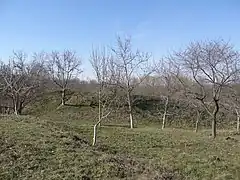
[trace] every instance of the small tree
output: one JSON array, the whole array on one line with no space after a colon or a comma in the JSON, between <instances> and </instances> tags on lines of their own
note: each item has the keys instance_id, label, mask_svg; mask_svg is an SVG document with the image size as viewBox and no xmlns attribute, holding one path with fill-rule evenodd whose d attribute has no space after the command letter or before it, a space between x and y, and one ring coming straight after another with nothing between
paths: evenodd
<instances>
[{"instance_id":1,"label":"small tree","mask_svg":"<svg viewBox=\"0 0 240 180\"><path fill-rule=\"evenodd\" d=\"M16 115L21 114L24 107L31 101L32 101L40 89L43 84L43 78L42 74L44 67L42 59L39 59L38 56L34 56L32 60L29 62L25 61L27 60L27 56L24 52L20 51L18 52L14 52L13 57L10 58L8 63L1 62L1 67L1 73L0 73L3 80L4 88L4 94L9 97L12 101L13 102L14 112Z\"/></svg>"},{"instance_id":2,"label":"small tree","mask_svg":"<svg viewBox=\"0 0 240 180\"><path fill-rule=\"evenodd\" d=\"M231 113L236 114L236 131L239 132L240 132L240 100L239 85L237 82L226 91L224 93L222 105Z\"/></svg>"},{"instance_id":3,"label":"small tree","mask_svg":"<svg viewBox=\"0 0 240 180\"><path fill-rule=\"evenodd\" d=\"M198 42L192 43L183 51L179 53L175 53L174 58L176 63L176 67L179 67L180 71L191 79L192 83L187 83L179 78L182 84L189 95L201 102L202 105L211 117L212 119L212 137L215 138L216 136L216 130L217 116L220 108L219 103L221 99L223 89L224 89L230 85L235 81L236 76L239 72L239 53L229 44L223 41L211 41L207 42Z\"/></svg>"},{"instance_id":4,"label":"small tree","mask_svg":"<svg viewBox=\"0 0 240 180\"><path fill-rule=\"evenodd\" d=\"M105 49L101 50L96 49L92 51L90 59L90 62L94 70L98 85L98 120L96 124L94 125L93 134L93 147L96 143L97 137L97 128L99 124L99 127L103 119L107 118L110 114L116 107L117 95L117 90L118 86L117 86L119 75L118 77L119 74L113 62L113 59L111 55L107 54Z\"/></svg>"},{"instance_id":5,"label":"small tree","mask_svg":"<svg viewBox=\"0 0 240 180\"><path fill-rule=\"evenodd\" d=\"M125 93L127 101L128 106L128 110L130 123L130 127L132 128L134 127L133 118L132 105L133 107L132 96L133 92L136 87L152 72L145 68L149 66L147 64L151 56L147 53L141 52L138 50L134 51L132 47L131 38L126 38L124 39L120 37L117 37L117 44L116 48L112 48L112 50L114 54L114 62L120 71L120 79L118 84L122 89ZM138 76L138 77L142 77L137 79L139 79L139 81L134 81L133 79Z\"/></svg>"},{"instance_id":6,"label":"small tree","mask_svg":"<svg viewBox=\"0 0 240 180\"><path fill-rule=\"evenodd\" d=\"M166 119L168 114L169 106L169 102L175 98L179 98L178 97L174 97L178 91L178 84L176 80L175 76L173 76L171 67L171 63L167 61L162 61L158 63L160 64L156 64L155 72L157 73L158 77L160 80L160 84L158 84L159 88L158 89L159 96L165 101L164 104L164 106L163 113L160 112L162 111L158 109L159 113L161 114L162 114L162 129L164 129L166 124Z\"/></svg>"},{"instance_id":7,"label":"small tree","mask_svg":"<svg viewBox=\"0 0 240 180\"><path fill-rule=\"evenodd\" d=\"M49 72L49 74L54 83L60 88L61 88L62 95L61 96L61 105L65 105L66 98L66 90L71 79L75 77L81 73L80 67L81 63L81 59L78 57L77 56L75 52L67 50L66 50L62 52L63 53L55 51L53 52L49 55L49 59L47 67Z\"/></svg>"},{"instance_id":8,"label":"small tree","mask_svg":"<svg viewBox=\"0 0 240 180\"><path fill-rule=\"evenodd\" d=\"M195 112L192 112L197 114L196 115L192 117L195 118L195 126L194 131L197 133L199 129L199 125L201 118L202 114L204 111L203 107L202 109L202 104L195 98L191 97L193 96L189 96L185 94L184 95L183 97L185 98L184 100L185 102L188 106L191 111L193 110ZM188 113L191 114L192 114L192 113Z\"/></svg>"}]
</instances>

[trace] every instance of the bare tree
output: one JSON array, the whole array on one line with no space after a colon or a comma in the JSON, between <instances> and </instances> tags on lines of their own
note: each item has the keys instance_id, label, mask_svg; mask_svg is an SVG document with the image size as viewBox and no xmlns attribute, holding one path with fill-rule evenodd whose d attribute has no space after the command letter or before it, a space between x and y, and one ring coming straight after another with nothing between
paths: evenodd
<instances>
[{"instance_id":1,"label":"bare tree","mask_svg":"<svg viewBox=\"0 0 240 180\"><path fill-rule=\"evenodd\" d=\"M184 95L184 99L185 97L184 101L188 106L191 111L193 110L196 115L192 117L195 118L195 126L194 131L197 133L199 129L199 125L201 118L202 114L204 111L202 107L202 105L197 99L192 97L185 94ZM192 114L191 112L190 114Z\"/></svg>"},{"instance_id":2,"label":"bare tree","mask_svg":"<svg viewBox=\"0 0 240 180\"><path fill-rule=\"evenodd\" d=\"M80 67L81 63L81 59L78 57L77 56L75 52L67 50L66 50L62 52L55 51L53 52L49 55L49 59L47 67L49 71L51 78L56 85L60 88L61 88L62 93L61 98L61 105L65 105L66 90L71 79L75 77L81 73Z\"/></svg>"},{"instance_id":3,"label":"bare tree","mask_svg":"<svg viewBox=\"0 0 240 180\"><path fill-rule=\"evenodd\" d=\"M201 102L202 105L211 117L212 119L212 137L215 138L216 136L216 132L217 116L220 108L219 103L221 99L223 89L227 88L230 85L235 81L236 76L239 72L239 54L230 44L225 42L223 40L219 41L199 42L191 43L186 49L186 50L179 53L175 53L174 59L179 70L183 75L188 77L193 81L190 83L185 83L185 81L180 78L179 79L182 84L189 95Z\"/></svg>"},{"instance_id":4,"label":"bare tree","mask_svg":"<svg viewBox=\"0 0 240 180\"><path fill-rule=\"evenodd\" d=\"M128 110L130 123L130 127L132 128L134 127L133 118L132 105L133 107L132 96L133 92L136 87L152 72L145 68L149 66L147 64L151 56L147 53L141 52L138 50L134 51L132 47L131 38L125 38L117 37L117 44L116 48L112 48L112 50L114 54L114 59L115 63L120 70L120 82L118 83L120 87L125 92L128 106ZM138 80L140 81L133 81L134 77L139 77Z\"/></svg>"},{"instance_id":5,"label":"bare tree","mask_svg":"<svg viewBox=\"0 0 240 180\"><path fill-rule=\"evenodd\" d=\"M176 80L175 76L172 75L171 63L168 61L161 60L158 64L154 65L156 66L155 71L157 73L160 80L160 84L158 84L159 87L157 91L158 91L159 96L165 101L164 106L163 113L160 112L162 112L159 108L158 110L159 114L163 115L162 116L162 129L164 129L166 124L166 119L169 114L168 112L169 106L169 102L176 97L174 97L178 91L178 84Z\"/></svg>"},{"instance_id":6,"label":"bare tree","mask_svg":"<svg viewBox=\"0 0 240 180\"><path fill-rule=\"evenodd\" d=\"M1 62L1 76L3 80L4 88L4 94L10 98L12 100L14 108L14 112L16 115L21 114L24 107L31 101L32 101L38 92L42 84L43 80L42 74L44 67L42 59L39 59L39 57L35 55L31 61L27 63L27 56L24 52L20 51L18 52L14 52L13 57L10 58L8 63Z\"/></svg>"},{"instance_id":7,"label":"bare tree","mask_svg":"<svg viewBox=\"0 0 240 180\"><path fill-rule=\"evenodd\" d=\"M222 105L231 113L236 114L236 131L239 132L240 132L240 102L239 85L237 82L226 91L224 93Z\"/></svg>"},{"instance_id":8,"label":"bare tree","mask_svg":"<svg viewBox=\"0 0 240 180\"><path fill-rule=\"evenodd\" d=\"M108 74L108 67L109 59L110 57L106 55L106 53L105 48L103 51L96 49L92 51L90 59L90 62L94 70L98 85L99 86L98 91L98 114L99 124L98 122L99 126L102 118L102 110L103 106L102 101L105 86L107 82Z\"/></svg>"},{"instance_id":9,"label":"bare tree","mask_svg":"<svg viewBox=\"0 0 240 180\"><path fill-rule=\"evenodd\" d=\"M113 61L113 57L109 54L107 53L105 49L102 50L96 49L92 51L90 59L91 64L94 70L98 85L98 120L96 124L94 125L93 134L93 147L96 143L97 137L97 127L101 125L102 120L108 117L116 107L117 95L117 90L118 86L117 86L119 74Z\"/></svg>"}]
</instances>

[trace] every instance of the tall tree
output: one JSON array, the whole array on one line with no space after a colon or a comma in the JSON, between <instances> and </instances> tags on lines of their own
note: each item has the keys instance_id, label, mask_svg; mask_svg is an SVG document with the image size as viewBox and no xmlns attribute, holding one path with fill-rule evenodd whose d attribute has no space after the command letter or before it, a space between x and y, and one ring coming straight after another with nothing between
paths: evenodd
<instances>
[{"instance_id":1,"label":"tall tree","mask_svg":"<svg viewBox=\"0 0 240 180\"><path fill-rule=\"evenodd\" d=\"M119 85L125 93L127 101L128 106L128 110L130 123L130 127L132 128L134 127L133 118L133 113L132 108L133 104L132 99L132 95L134 90L151 72L147 67L148 67L148 62L150 58L151 57L149 53L141 52L138 50L134 51L132 47L131 38L125 38L117 37L117 44L115 48L111 48L114 54L114 59L115 63L120 70L120 80ZM134 81L134 77L138 77L139 81Z\"/></svg>"},{"instance_id":2,"label":"tall tree","mask_svg":"<svg viewBox=\"0 0 240 180\"><path fill-rule=\"evenodd\" d=\"M105 48L102 50L96 49L92 51L90 59L90 62L94 70L98 85L98 120L96 124L94 125L93 136L93 145L97 144L96 143L97 137L97 128L99 124L99 127L103 119L107 118L110 114L116 107L118 94L117 95L117 90L118 86L117 86L119 75L116 65L114 64L112 55L107 53L105 49Z\"/></svg>"},{"instance_id":3,"label":"tall tree","mask_svg":"<svg viewBox=\"0 0 240 180\"><path fill-rule=\"evenodd\" d=\"M183 74L191 79L193 83L184 83L187 82L179 78L182 84L189 95L201 102L202 105L208 113L212 119L212 137L215 138L216 134L217 116L219 112L219 102L221 98L223 90L232 84L239 73L239 53L235 50L233 46L226 42L222 40L218 41L214 41L202 42L196 42L192 43L183 51L174 54L173 58L175 59L176 65Z\"/></svg>"},{"instance_id":4,"label":"tall tree","mask_svg":"<svg viewBox=\"0 0 240 180\"><path fill-rule=\"evenodd\" d=\"M53 52L49 55L49 59L47 67L49 71L51 78L56 85L60 88L61 88L62 95L61 96L61 105L65 105L66 98L66 90L68 87L70 80L75 77L81 73L80 67L81 63L81 59L78 57L77 56L75 52L67 50L66 50L62 52L55 51Z\"/></svg>"}]
</instances>

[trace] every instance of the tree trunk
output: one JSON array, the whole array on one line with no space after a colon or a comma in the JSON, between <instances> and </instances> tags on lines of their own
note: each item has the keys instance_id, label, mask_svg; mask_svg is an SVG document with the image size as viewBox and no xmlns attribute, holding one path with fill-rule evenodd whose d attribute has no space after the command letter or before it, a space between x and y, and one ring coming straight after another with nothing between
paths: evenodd
<instances>
[{"instance_id":1,"label":"tree trunk","mask_svg":"<svg viewBox=\"0 0 240 180\"><path fill-rule=\"evenodd\" d=\"M19 115L19 97L16 95L13 99L14 109L14 113L15 115Z\"/></svg>"},{"instance_id":2,"label":"tree trunk","mask_svg":"<svg viewBox=\"0 0 240 180\"><path fill-rule=\"evenodd\" d=\"M22 101L20 102L19 100L18 106L18 110L17 108L18 114L19 115L23 114L22 113L22 111L24 107L23 106L23 102Z\"/></svg>"},{"instance_id":3,"label":"tree trunk","mask_svg":"<svg viewBox=\"0 0 240 180\"><path fill-rule=\"evenodd\" d=\"M132 130L134 126L133 123L133 118L132 113L131 111L129 115L130 121L130 127Z\"/></svg>"},{"instance_id":4,"label":"tree trunk","mask_svg":"<svg viewBox=\"0 0 240 180\"><path fill-rule=\"evenodd\" d=\"M61 101L61 105L65 105L65 97L66 91L64 87L62 90Z\"/></svg>"},{"instance_id":5,"label":"tree trunk","mask_svg":"<svg viewBox=\"0 0 240 180\"><path fill-rule=\"evenodd\" d=\"M240 115L237 109L235 109L237 116L237 129L236 127L237 131L238 133L240 130Z\"/></svg>"},{"instance_id":6,"label":"tree trunk","mask_svg":"<svg viewBox=\"0 0 240 180\"><path fill-rule=\"evenodd\" d=\"M14 106L14 114L17 115L18 115L18 111L17 104L15 101Z\"/></svg>"},{"instance_id":7,"label":"tree trunk","mask_svg":"<svg viewBox=\"0 0 240 180\"><path fill-rule=\"evenodd\" d=\"M93 136L93 141L92 145L94 146L96 144L97 136L97 126L101 123L101 119L94 125Z\"/></svg>"},{"instance_id":8,"label":"tree trunk","mask_svg":"<svg viewBox=\"0 0 240 180\"><path fill-rule=\"evenodd\" d=\"M9 116L10 112L10 107L8 107L6 111L6 112Z\"/></svg>"},{"instance_id":9,"label":"tree trunk","mask_svg":"<svg viewBox=\"0 0 240 180\"><path fill-rule=\"evenodd\" d=\"M167 96L166 99L164 108L164 112L162 120L162 129L166 128L165 127L166 118L168 106L169 99Z\"/></svg>"},{"instance_id":10,"label":"tree trunk","mask_svg":"<svg viewBox=\"0 0 240 180\"><path fill-rule=\"evenodd\" d=\"M101 90L99 90L99 92L98 97L99 95L98 99L99 97L98 104L99 107L98 108L98 114L99 112L98 116L99 122L99 126L101 126L101 118L102 114L101 105Z\"/></svg>"},{"instance_id":11,"label":"tree trunk","mask_svg":"<svg viewBox=\"0 0 240 180\"><path fill-rule=\"evenodd\" d=\"M99 121L94 125L93 132L93 141L92 145L94 146L96 144L97 138L97 128L98 126L104 118L105 118L112 112L108 112L106 115L101 117L101 119L99 119Z\"/></svg>"},{"instance_id":12,"label":"tree trunk","mask_svg":"<svg viewBox=\"0 0 240 180\"><path fill-rule=\"evenodd\" d=\"M199 125L200 115L199 110L197 110L197 116L195 126L195 131L197 134Z\"/></svg>"},{"instance_id":13,"label":"tree trunk","mask_svg":"<svg viewBox=\"0 0 240 180\"><path fill-rule=\"evenodd\" d=\"M215 138L216 138L216 119L217 121L216 115L214 115L212 121L212 137Z\"/></svg>"},{"instance_id":14,"label":"tree trunk","mask_svg":"<svg viewBox=\"0 0 240 180\"><path fill-rule=\"evenodd\" d=\"M214 99L216 100L214 100L215 106L212 117L212 137L215 138L216 138L216 130L217 118L217 114L219 110L219 107L218 100Z\"/></svg>"},{"instance_id":15,"label":"tree trunk","mask_svg":"<svg viewBox=\"0 0 240 180\"><path fill-rule=\"evenodd\" d=\"M130 92L127 92L127 96L128 106L129 113L130 127L131 129L134 128L133 121L132 108L132 104L131 99Z\"/></svg>"},{"instance_id":16,"label":"tree trunk","mask_svg":"<svg viewBox=\"0 0 240 180\"><path fill-rule=\"evenodd\" d=\"M240 132L240 116L237 116L237 132Z\"/></svg>"}]
</instances>

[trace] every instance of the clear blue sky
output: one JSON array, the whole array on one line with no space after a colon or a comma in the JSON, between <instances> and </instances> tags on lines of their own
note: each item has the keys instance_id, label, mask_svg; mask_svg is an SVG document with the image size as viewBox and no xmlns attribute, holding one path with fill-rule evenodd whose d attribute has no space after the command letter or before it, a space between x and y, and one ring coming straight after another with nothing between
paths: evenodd
<instances>
[{"instance_id":1,"label":"clear blue sky","mask_svg":"<svg viewBox=\"0 0 240 180\"><path fill-rule=\"evenodd\" d=\"M13 49L18 50L24 50L29 53L43 50L47 51L52 50L72 49L77 51L84 59L84 64L85 75L89 75L91 70L87 61L92 45L106 45L114 43L116 34L127 34L132 36L134 45L146 51L152 52L155 58L159 58L171 51L182 47L192 40L211 39L220 37L230 41L240 48L240 0L147 0L45 0L0 0L0 57L6 58L10 55Z\"/></svg>"}]
</instances>

